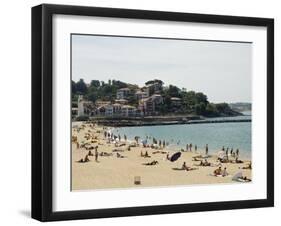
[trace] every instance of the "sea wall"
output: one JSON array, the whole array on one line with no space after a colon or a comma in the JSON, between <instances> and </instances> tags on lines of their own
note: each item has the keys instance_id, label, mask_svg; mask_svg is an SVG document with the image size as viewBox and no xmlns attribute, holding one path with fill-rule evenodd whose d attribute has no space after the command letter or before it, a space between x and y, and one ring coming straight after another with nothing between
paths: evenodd
<instances>
[{"instance_id":1,"label":"sea wall","mask_svg":"<svg viewBox=\"0 0 281 226\"><path fill-rule=\"evenodd\" d=\"M91 118L90 121L91 121L98 124L106 126L119 127L140 126L144 126L165 125L186 124L194 124L213 123L217 123L238 122L251 122L251 119L224 119L220 120L208 119L201 118L200 116L190 116L186 117L180 116L166 116L164 117L154 117L124 118L119 117L119 118L114 117L110 118L109 117L105 118Z\"/></svg>"}]
</instances>

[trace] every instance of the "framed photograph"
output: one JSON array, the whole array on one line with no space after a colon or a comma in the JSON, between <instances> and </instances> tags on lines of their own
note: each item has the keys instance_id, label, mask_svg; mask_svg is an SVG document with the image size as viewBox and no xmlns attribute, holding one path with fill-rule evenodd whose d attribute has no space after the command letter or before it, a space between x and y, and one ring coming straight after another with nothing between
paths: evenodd
<instances>
[{"instance_id":1,"label":"framed photograph","mask_svg":"<svg viewBox=\"0 0 281 226\"><path fill-rule=\"evenodd\" d=\"M274 206L274 19L170 12L42 4L32 8L32 217L41 221L47 221L111 217L249 208Z\"/></svg>"}]
</instances>

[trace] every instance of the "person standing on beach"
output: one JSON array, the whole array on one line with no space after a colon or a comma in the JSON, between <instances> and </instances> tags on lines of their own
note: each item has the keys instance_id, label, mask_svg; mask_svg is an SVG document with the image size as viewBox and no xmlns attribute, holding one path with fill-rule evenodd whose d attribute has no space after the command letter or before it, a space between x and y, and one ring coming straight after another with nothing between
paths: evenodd
<instances>
[{"instance_id":1,"label":"person standing on beach","mask_svg":"<svg viewBox=\"0 0 281 226\"><path fill-rule=\"evenodd\" d=\"M98 153L97 148L98 150L98 146L96 146L95 149L95 161L98 162Z\"/></svg>"},{"instance_id":2,"label":"person standing on beach","mask_svg":"<svg viewBox=\"0 0 281 226\"><path fill-rule=\"evenodd\" d=\"M226 153L226 158L228 161L228 152L229 148L227 146Z\"/></svg>"},{"instance_id":3,"label":"person standing on beach","mask_svg":"<svg viewBox=\"0 0 281 226\"><path fill-rule=\"evenodd\" d=\"M233 148L231 148L230 155L233 156Z\"/></svg>"},{"instance_id":4,"label":"person standing on beach","mask_svg":"<svg viewBox=\"0 0 281 226\"><path fill-rule=\"evenodd\" d=\"M166 144L165 140L163 140L163 148L165 148Z\"/></svg>"},{"instance_id":5,"label":"person standing on beach","mask_svg":"<svg viewBox=\"0 0 281 226\"><path fill-rule=\"evenodd\" d=\"M190 143L189 148L190 148L190 152L192 152L192 143Z\"/></svg>"},{"instance_id":6,"label":"person standing on beach","mask_svg":"<svg viewBox=\"0 0 281 226\"><path fill-rule=\"evenodd\" d=\"M118 135L119 143L121 141L121 137L119 133Z\"/></svg>"},{"instance_id":7,"label":"person standing on beach","mask_svg":"<svg viewBox=\"0 0 281 226\"><path fill-rule=\"evenodd\" d=\"M197 152L197 145L195 145L195 152Z\"/></svg>"},{"instance_id":8,"label":"person standing on beach","mask_svg":"<svg viewBox=\"0 0 281 226\"><path fill-rule=\"evenodd\" d=\"M205 155L208 155L208 144L206 144L205 153Z\"/></svg>"},{"instance_id":9,"label":"person standing on beach","mask_svg":"<svg viewBox=\"0 0 281 226\"><path fill-rule=\"evenodd\" d=\"M125 143L127 141L127 137L124 133L124 137Z\"/></svg>"},{"instance_id":10,"label":"person standing on beach","mask_svg":"<svg viewBox=\"0 0 281 226\"><path fill-rule=\"evenodd\" d=\"M238 159L239 155L239 149L237 149L236 152L236 156Z\"/></svg>"},{"instance_id":11,"label":"person standing on beach","mask_svg":"<svg viewBox=\"0 0 281 226\"><path fill-rule=\"evenodd\" d=\"M186 150L187 152L189 148L189 144L187 144L186 146Z\"/></svg>"},{"instance_id":12,"label":"person standing on beach","mask_svg":"<svg viewBox=\"0 0 281 226\"><path fill-rule=\"evenodd\" d=\"M224 145L222 148L222 151L225 151Z\"/></svg>"},{"instance_id":13,"label":"person standing on beach","mask_svg":"<svg viewBox=\"0 0 281 226\"><path fill-rule=\"evenodd\" d=\"M166 160L170 160L169 153L167 153L166 158Z\"/></svg>"}]
</instances>

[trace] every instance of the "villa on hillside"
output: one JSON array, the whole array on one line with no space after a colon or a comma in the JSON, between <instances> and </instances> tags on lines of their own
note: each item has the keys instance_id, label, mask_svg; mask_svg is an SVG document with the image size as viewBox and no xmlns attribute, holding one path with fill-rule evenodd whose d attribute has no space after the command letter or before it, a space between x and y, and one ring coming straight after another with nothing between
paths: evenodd
<instances>
[{"instance_id":1,"label":"villa on hillside","mask_svg":"<svg viewBox=\"0 0 281 226\"><path fill-rule=\"evenodd\" d=\"M162 83L157 81L152 82L143 87L136 90L128 88L121 88L116 91L116 97L110 101L106 101L100 99L93 102L85 100L82 95L79 94L77 104L72 102L72 113L73 117L78 116L89 116L118 117L124 117L149 116L158 114L157 107L165 102L161 94L162 87ZM175 110L179 108L182 103L181 98L175 97L171 97L171 103ZM137 103L130 100L133 97Z\"/></svg>"},{"instance_id":2,"label":"villa on hillside","mask_svg":"<svg viewBox=\"0 0 281 226\"><path fill-rule=\"evenodd\" d=\"M149 96L149 92L140 90L137 90L135 94L135 95L138 101L139 100L144 99L144 98L148 98Z\"/></svg>"},{"instance_id":3,"label":"villa on hillside","mask_svg":"<svg viewBox=\"0 0 281 226\"><path fill-rule=\"evenodd\" d=\"M153 94L153 95L147 98L141 99L139 102L139 110L145 115L154 115L156 112L156 105L162 104L163 102L163 97L159 94Z\"/></svg>"},{"instance_id":4,"label":"villa on hillside","mask_svg":"<svg viewBox=\"0 0 281 226\"><path fill-rule=\"evenodd\" d=\"M129 88L122 88L118 90L117 89L116 98L117 100L121 99L125 99L129 96L131 91L130 90Z\"/></svg>"}]
</instances>

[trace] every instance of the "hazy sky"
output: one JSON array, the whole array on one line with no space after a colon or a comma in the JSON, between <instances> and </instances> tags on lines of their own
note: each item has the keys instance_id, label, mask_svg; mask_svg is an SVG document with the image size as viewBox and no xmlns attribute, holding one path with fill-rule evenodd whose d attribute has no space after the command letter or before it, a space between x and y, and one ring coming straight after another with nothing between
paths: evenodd
<instances>
[{"instance_id":1,"label":"hazy sky","mask_svg":"<svg viewBox=\"0 0 281 226\"><path fill-rule=\"evenodd\" d=\"M72 80L77 81L82 77L87 84L92 80L102 80L107 82L110 79L120 80L126 82L143 86L146 81L153 79L160 79L167 85L172 84L178 87L205 93L211 102L251 102L252 53L252 44L248 43L215 42L207 41L175 40L140 38L110 37L105 36L72 35Z\"/></svg>"}]
</instances>

